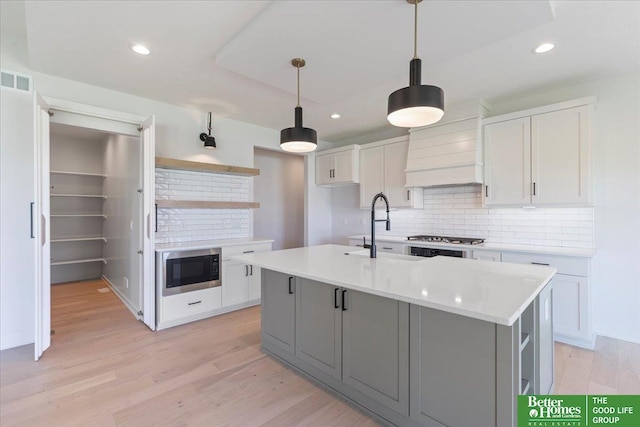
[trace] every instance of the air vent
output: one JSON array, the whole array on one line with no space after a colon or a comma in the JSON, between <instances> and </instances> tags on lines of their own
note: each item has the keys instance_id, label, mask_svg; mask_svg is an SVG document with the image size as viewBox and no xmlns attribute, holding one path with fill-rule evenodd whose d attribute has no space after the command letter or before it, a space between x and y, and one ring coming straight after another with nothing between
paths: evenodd
<instances>
[{"instance_id":1,"label":"air vent","mask_svg":"<svg viewBox=\"0 0 640 427\"><path fill-rule=\"evenodd\" d=\"M5 70L1 70L1 80L0 84L4 89L4 87L25 92L31 92L32 88L32 77L30 76Z\"/></svg>"}]
</instances>

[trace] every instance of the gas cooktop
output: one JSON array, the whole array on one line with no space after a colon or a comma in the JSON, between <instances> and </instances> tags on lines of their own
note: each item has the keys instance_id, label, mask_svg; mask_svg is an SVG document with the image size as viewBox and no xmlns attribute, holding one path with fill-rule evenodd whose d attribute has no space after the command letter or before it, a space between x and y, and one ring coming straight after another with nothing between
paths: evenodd
<instances>
[{"instance_id":1,"label":"gas cooktop","mask_svg":"<svg viewBox=\"0 0 640 427\"><path fill-rule=\"evenodd\" d=\"M475 245L480 244L484 242L484 239L478 238L447 237L443 236L415 235L417 236L408 236L406 240L413 241L429 242L446 243L454 244Z\"/></svg>"}]
</instances>

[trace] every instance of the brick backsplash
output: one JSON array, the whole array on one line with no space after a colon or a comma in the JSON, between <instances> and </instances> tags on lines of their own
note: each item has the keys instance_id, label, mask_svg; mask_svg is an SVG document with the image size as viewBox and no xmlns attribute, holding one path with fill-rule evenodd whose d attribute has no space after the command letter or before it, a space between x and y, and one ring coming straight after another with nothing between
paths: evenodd
<instances>
[{"instance_id":1,"label":"brick backsplash","mask_svg":"<svg viewBox=\"0 0 640 427\"><path fill-rule=\"evenodd\" d=\"M594 209L589 207L581 208L504 208L482 207L481 186L467 186L424 189L424 210L396 210L391 213L392 231L386 232L382 226L376 229L378 234L400 235L430 234L463 237L483 237L489 242L498 243L590 248L594 248Z\"/></svg>"},{"instance_id":2,"label":"brick backsplash","mask_svg":"<svg viewBox=\"0 0 640 427\"><path fill-rule=\"evenodd\" d=\"M220 239L250 237L251 213L249 209L188 209L160 208L158 211L156 243L168 243ZM155 179L156 199L179 200L234 201L242 202L250 201L251 177L218 174L177 170L162 169L158 168L155 172Z\"/></svg>"}]
</instances>

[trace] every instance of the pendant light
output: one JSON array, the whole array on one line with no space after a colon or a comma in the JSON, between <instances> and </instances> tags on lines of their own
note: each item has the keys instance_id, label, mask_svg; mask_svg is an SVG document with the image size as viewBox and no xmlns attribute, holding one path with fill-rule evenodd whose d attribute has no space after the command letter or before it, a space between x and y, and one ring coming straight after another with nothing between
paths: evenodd
<instances>
[{"instance_id":1,"label":"pendant light","mask_svg":"<svg viewBox=\"0 0 640 427\"><path fill-rule=\"evenodd\" d=\"M200 137L200 140L204 142L204 148L211 149L215 149L216 147L216 143L215 139L216 138L211 135L212 125L212 114L210 111L208 114L208 134L206 133L201 133L199 137Z\"/></svg>"},{"instance_id":2,"label":"pendant light","mask_svg":"<svg viewBox=\"0 0 640 427\"><path fill-rule=\"evenodd\" d=\"M303 127L303 113L300 104L300 68L305 66L305 60L301 58L295 58L290 62L297 70L297 105L295 109L295 126L281 130L280 146L285 151L301 153L314 151L317 147L317 134L314 129Z\"/></svg>"},{"instance_id":3,"label":"pendant light","mask_svg":"<svg viewBox=\"0 0 640 427\"><path fill-rule=\"evenodd\" d=\"M390 95L388 99L388 114L387 118L392 125L400 127L417 127L429 125L438 122L444 114L444 93L442 89L436 86L425 85L421 85L421 61L417 56L417 10L418 4L423 0L405 0L409 3L415 5L414 30L414 56L410 63L410 86L397 90Z\"/></svg>"}]
</instances>

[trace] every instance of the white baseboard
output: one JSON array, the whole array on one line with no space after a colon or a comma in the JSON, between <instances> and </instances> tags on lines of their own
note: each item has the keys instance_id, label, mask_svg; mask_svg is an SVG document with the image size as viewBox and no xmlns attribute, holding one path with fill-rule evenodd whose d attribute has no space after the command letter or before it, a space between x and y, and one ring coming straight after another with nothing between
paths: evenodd
<instances>
[{"instance_id":1,"label":"white baseboard","mask_svg":"<svg viewBox=\"0 0 640 427\"><path fill-rule=\"evenodd\" d=\"M131 304L131 303L121 291L116 288L113 284L106 276L102 275L102 278L107 284L111 290L123 303L129 310L137 320L141 320L138 314L138 309Z\"/></svg>"},{"instance_id":2,"label":"white baseboard","mask_svg":"<svg viewBox=\"0 0 640 427\"><path fill-rule=\"evenodd\" d=\"M561 335L556 334L554 337L554 341L556 341L575 346L591 350L594 350L596 341L597 335L594 334L591 340L578 339L570 337L566 337Z\"/></svg>"}]
</instances>

